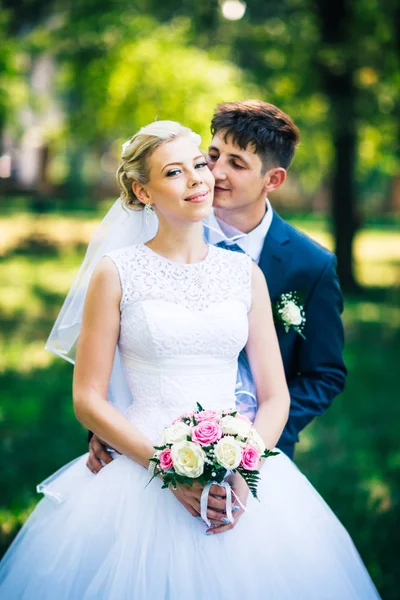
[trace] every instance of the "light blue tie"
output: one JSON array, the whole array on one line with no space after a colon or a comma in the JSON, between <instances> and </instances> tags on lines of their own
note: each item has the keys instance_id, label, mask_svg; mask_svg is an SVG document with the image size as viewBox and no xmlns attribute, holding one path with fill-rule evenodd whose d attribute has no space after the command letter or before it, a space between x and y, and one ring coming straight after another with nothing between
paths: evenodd
<instances>
[{"instance_id":1,"label":"light blue tie","mask_svg":"<svg viewBox=\"0 0 400 600\"><path fill-rule=\"evenodd\" d=\"M234 243L229 244L224 240L215 244L215 246L221 248L229 250L235 252L245 253L244 251L238 244Z\"/></svg>"}]
</instances>

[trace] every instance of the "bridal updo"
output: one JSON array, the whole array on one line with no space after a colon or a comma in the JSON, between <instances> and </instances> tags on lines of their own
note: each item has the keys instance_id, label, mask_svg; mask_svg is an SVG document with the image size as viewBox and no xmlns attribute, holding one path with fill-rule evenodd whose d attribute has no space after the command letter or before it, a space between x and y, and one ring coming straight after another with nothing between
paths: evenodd
<instances>
[{"instance_id":1,"label":"bridal updo","mask_svg":"<svg viewBox=\"0 0 400 600\"><path fill-rule=\"evenodd\" d=\"M199 146L201 142L201 137L190 129L174 121L156 121L143 127L131 138L123 144L121 156L122 161L116 173L117 181L121 191L120 196L123 203L129 208L135 210L139 210L143 209L145 205L137 198L132 189L132 183L137 182L143 185L149 182L149 170L148 159L151 155L159 146L176 138L184 136L190 138L195 144Z\"/></svg>"}]
</instances>

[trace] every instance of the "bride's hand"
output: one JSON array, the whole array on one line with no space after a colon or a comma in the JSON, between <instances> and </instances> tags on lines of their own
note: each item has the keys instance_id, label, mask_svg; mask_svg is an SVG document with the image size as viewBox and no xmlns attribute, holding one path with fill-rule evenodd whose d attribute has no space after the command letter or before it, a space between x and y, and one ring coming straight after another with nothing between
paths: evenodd
<instances>
[{"instance_id":1,"label":"bride's hand","mask_svg":"<svg viewBox=\"0 0 400 600\"><path fill-rule=\"evenodd\" d=\"M175 496L192 516L200 519L200 500L203 489L202 485L196 481L194 481L192 486L186 485L178 485L174 490L172 486L168 487ZM224 522L221 520L227 518L225 513L226 503L224 498L215 498L210 495L208 501L208 506L207 515L213 525L218 526Z\"/></svg>"},{"instance_id":2,"label":"bride's hand","mask_svg":"<svg viewBox=\"0 0 400 600\"><path fill-rule=\"evenodd\" d=\"M215 535L223 533L234 528L241 517L245 512L241 505L246 506L249 493L249 489L246 483L239 473L235 473L229 481L233 491L232 496L232 503L233 509L232 513L233 517L233 523L221 524L219 523L213 527L207 529L206 533L210 535ZM240 499L241 504L237 501L236 496Z\"/></svg>"}]
</instances>

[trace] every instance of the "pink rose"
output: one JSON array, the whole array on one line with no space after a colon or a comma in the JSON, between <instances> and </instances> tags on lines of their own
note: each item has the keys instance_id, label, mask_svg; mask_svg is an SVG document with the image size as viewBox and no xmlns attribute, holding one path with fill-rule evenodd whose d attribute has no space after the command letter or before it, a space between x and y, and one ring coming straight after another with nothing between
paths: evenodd
<instances>
[{"instance_id":1,"label":"pink rose","mask_svg":"<svg viewBox=\"0 0 400 600\"><path fill-rule=\"evenodd\" d=\"M260 453L253 446L247 445L243 450L242 454L241 463L242 467L248 470L253 471L258 469L260 457Z\"/></svg>"},{"instance_id":2,"label":"pink rose","mask_svg":"<svg viewBox=\"0 0 400 600\"><path fill-rule=\"evenodd\" d=\"M198 423L205 421L214 421L218 420L220 415L217 411L211 410L204 410L194 415L195 418Z\"/></svg>"},{"instance_id":3,"label":"pink rose","mask_svg":"<svg viewBox=\"0 0 400 600\"><path fill-rule=\"evenodd\" d=\"M192 441L200 444L206 446L211 444L219 440L222 436L222 430L220 426L216 423L212 421L203 421L197 425L192 428Z\"/></svg>"},{"instance_id":4,"label":"pink rose","mask_svg":"<svg viewBox=\"0 0 400 600\"><path fill-rule=\"evenodd\" d=\"M171 448L167 448L162 451L161 452L159 456L160 466L162 470L166 471L173 468L173 463L171 455Z\"/></svg>"}]
</instances>

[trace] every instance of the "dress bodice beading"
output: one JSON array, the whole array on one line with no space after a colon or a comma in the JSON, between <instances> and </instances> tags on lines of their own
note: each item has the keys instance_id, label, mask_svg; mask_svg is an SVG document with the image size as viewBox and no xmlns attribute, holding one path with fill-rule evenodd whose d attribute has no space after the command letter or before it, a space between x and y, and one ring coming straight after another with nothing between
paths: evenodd
<instances>
[{"instance_id":1,"label":"dress bodice beading","mask_svg":"<svg viewBox=\"0 0 400 600\"><path fill-rule=\"evenodd\" d=\"M161 429L180 414L195 408L198 401L206 408L233 407L238 355L248 339L248 314L251 304L251 259L245 255L209 246L207 257L201 263L183 264L170 261L143 245L125 248L108 254L118 269L122 289L120 334L118 345L126 378L134 400L127 413L128 417L150 436L156 440Z\"/></svg>"}]
</instances>

